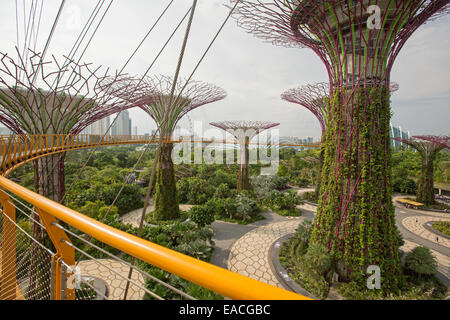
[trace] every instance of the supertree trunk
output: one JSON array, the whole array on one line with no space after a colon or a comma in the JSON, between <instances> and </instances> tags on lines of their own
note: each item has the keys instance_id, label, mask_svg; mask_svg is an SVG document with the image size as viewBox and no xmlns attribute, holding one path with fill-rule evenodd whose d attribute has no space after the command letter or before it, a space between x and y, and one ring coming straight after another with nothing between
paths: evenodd
<instances>
[{"instance_id":1,"label":"supertree trunk","mask_svg":"<svg viewBox=\"0 0 450 320\"><path fill-rule=\"evenodd\" d=\"M319 159L318 168L316 185L315 190L315 199L317 200L319 199L321 183L322 177L321 178L324 159L324 154L325 152L323 148L321 148L319 155ZM324 143L323 140L322 143Z\"/></svg>"},{"instance_id":2,"label":"supertree trunk","mask_svg":"<svg viewBox=\"0 0 450 320\"><path fill-rule=\"evenodd\" d=\"M171 156L173 144L164 142L161 146L158 166L156 178L154 214L154 218L157 220L169 220L178 218L180 216L175 177L174 166Z\"/></svg>"},{"instance_id":3,"label":"supertree trunk","mask_svg":"<svg viewBox=\"0 0 450 320\"><path fill-rule=\"evenodd\" d=\"M156 175L155 200L155 208L154 217L158 220L167 220L179 217L179 211L175 178L174 167L171 156L173 145L169 142L179 120L190 111L207 104L224 99L226 95L225 91L216 86L198 81L190 80L176 80L170 77L162 76L156 76L154 77L146 77L132 81L126 81L120 84L119 88L127 88L128 96L119 96L124 100L139 106L154 119L161 133L163 140L161 145L159 163Z\"/></svg>"},{"instance_id":4,"label":"supertree trunk","mask_svg":"<svg viewBox=\"0 0 450 320\"><path fill-rule=\"evenodd\" d=\"M425 204L430 205L435 203L434 192L434 178L433 180L434 170L433 159L423 158L422 161L421 176L418 183L418 189L416 199L417 201Z\"/></svg>"},{"instance_id":5,"label":"supertree trunk","mask_svg":"<svg viewBox=\"0 0 450 320\"><path fill-rule=\"evenodd\" d=\"M238 181L238 188L236 188L240 191L245 190L250 190L249 173L249 153L248 138L247 138L245 143L241 145L240 150L240 167Z\"/></svg>"},{"instance_id":6,"label":"supertree trunk","mask_svg":"<svg viewBox=\"0 0 450 320\"><path fill-rule=\"evenodd\" d=\"M239 166L239 172L237 189L240 191L243 190L250 190L251 186L249 180L249 144L251 139L255 137L260 133L271 128L278 126L280 124L267 121L222 121L220 122L211 122L210 125L217 127L232 134L238 142L240 147Z\"/></svg>"},{"instance_id":7,"label":"supertree trunk","mask_svg":"<svg viewBox=\"0 0 450 320\"><path fill-rule=\"evenodd\" d=\"M35 188L38 193L47 197L55 201L60 202L64 194L65 190L65 180L64 165L65 153L61 154L51 155L44 157L38 159L34 161L35 183Z\"/></svg>"},{"instance_id":8,"label":"supertree trunk","mask_svg":"<svg viewBox=\"0 0 450 320\"><path fill-rule=\"evenodd\" d=\"M391 159L389 129L390 116L389 89L375 87L370 90L357 89L352 92L348 90L336 90L332 98L330 119L325 141L325 151L318 209L311 241L327 246L334 258L341 278L364 281L367 265L378 265L383 271L384 287L395 287L399 283L400 265L394 211L390 184L391 176L390 165Z\"/></svg>"},{"instance_id":9,"label":"supertree trunk","mask_svg":"<svg viewBox=\"0 0 450 320\"><path fill-rule=\"evenodd\" d=\"M415 149L419 154L422 160L421 176L419 179L416 200L429 205L435 203L434 194L434 181L433 177L434 173L434 161L438 153L446 147L440 140L440 137L434 136L418 136L411 139L394 138L399 141Z\"/></svg>"}]
</instances>

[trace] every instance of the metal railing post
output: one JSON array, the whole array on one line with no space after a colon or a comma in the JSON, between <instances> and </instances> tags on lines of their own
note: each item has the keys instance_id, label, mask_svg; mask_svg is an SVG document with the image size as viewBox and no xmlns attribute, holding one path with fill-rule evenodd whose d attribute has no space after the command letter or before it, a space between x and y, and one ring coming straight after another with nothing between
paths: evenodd
<instances>
[{"instance_id":1,"label":"metal railing post","mask_svg":"<svg viewBox=\"0 0 450 320\"><path fill-rule=\"evenodd\" d=\"M55 299L59 300L60 299L75 300L75 288L67 288L63 282L66 282L66 276L70 276L71 272L66 272L66 275L62 274L64 267L61 263L61 259L69 266L75 265L75 249L66 243L71 243L68 237L64 231L56 226L58 220L52 215L41 209L36 206L36 212L38 213L41 220L44 225L48 235L56 249L57 261L55 268L55 280L54 284L55 292ZM64 295L61 297L60 288L65 287Z\"/></svg>"},{"instance_id":2,"label":"metal railing post","mask_svg":"<svg viewBox=\"0 0 450 320\"><path fill-rule=\"evenodd\" d=\"M2 219L3 223L2 228L2 250L0 250L1 259L0 262L0 300L12 300L16 298L16 294L18 289L17 282L16 250L16 232L14 223L16 219L15 207L11 203L11 199L4 191L0 190L0 202L3 213L10 219Z\"/></svg>"}]
</instances>

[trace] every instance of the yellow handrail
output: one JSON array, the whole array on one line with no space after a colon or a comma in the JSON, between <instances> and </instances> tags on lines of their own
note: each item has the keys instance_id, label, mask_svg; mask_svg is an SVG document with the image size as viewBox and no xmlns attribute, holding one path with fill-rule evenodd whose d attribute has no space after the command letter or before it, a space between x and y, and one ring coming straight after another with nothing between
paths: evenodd
<instances>
[{"instance_id":1,"label":"yellow handrail","mask_svg":"<svg viewBox=\"0 0 450 320\"><path fill-rule=\"evenodd\" d=\"M111 227L64 206L29 190L11 181L4 177L0 176L0 186L32 204L37 208L74 227L100 241L139 259L196 284L233 299L250 300L256 299L267 300L310 300L309 298L244 276L205 262L177 252Z\"/></svg>"}]
</instances>

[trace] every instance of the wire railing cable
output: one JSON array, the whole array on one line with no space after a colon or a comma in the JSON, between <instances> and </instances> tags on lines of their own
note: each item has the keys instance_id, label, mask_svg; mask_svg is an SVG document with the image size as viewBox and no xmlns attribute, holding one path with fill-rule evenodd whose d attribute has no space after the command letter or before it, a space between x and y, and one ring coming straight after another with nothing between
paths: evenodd
<instances>
[{"instance_id":1,"label":"wire railing cable","mask_svg":"<svg viewBox=\"0 0 450 320\"><path fill-rule=\"evenodd\" d=\"M96 249L106 255L119 262L126 264L126 265L135 269L143 275L152 280L162 285L176 293L188 299L195 300L195 298L180 290L167 283L139 268L130 264L130 263L121 259L115 255L100 247L88 240L75 233L61 225L57 223L53 223L51 224L59 228L74 237L88 245Z\"/></svg>"}]
</instances>

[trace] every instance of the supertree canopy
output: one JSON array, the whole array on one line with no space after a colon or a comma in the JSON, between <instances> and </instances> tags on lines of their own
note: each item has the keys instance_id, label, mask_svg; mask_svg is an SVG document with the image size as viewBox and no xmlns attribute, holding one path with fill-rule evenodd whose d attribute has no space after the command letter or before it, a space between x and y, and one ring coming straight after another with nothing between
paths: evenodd
<instances>
[{"instance_id":1,"label":"supertree canopy","mask_svg":"<svg viewBox=\"0 0 450 320\"><path fill-rule=\"evenodd\" d=\"M326 126L329 110L329 100L330 90L329 83L321 82L320 83L304 85L297 88L289 89L281 94L282 99L288 102L297 104L309 110L318 120L321 128L322 136L323 138L326 133ZM394 92L398 90L400 86L396 83L392 82L390 84L390 93Z\"/></svg>"},{"instance_id":2,"label":"supertree canopy","mask_svg":"<svg viewBox=\"0 0 450 320\"><path fill-rule=\"evenodd\" d=\"M444 147L445 148L450 149L450 135L437 136L429 135L424 135L422 136L414 136L414 138L423 140L435 143L436 144L438 144Z\"/></svg>"},{"instance_id":3,"label":"supertree canopy","mask_svg":"<svg viewBox=\"0 0 450 320\"><path fill-rule=\"evenodd\" d=\"M174 86L172 77L160 76L155 76L133 81L132 88L129 95L120 95L126 100L138 105L153 118L159 129L162 141L156 176L154 207L155 207L154 218L158 220L166 220L175 218L179 216L179 207L177 196L174 168L172 157L173 144L170 142L175 128L179 120L189 112L201 106L221 100L226 97L226 92L222 89L214 85L198 81L188 81L179 79Z\"/></svg>"},{"instance_id":4,"label":"supertree canopy","mask_svg":"<svg viewBox=\"0 0 450 320\"><path fill-rule=\"evenodd\" d=\"M1 53L0 76L0 121L15 134L77 134L90 124L97 120L124 109L133 106L121 100L112 92L106 93L98 87L107 74L98 75L100 67L94 68L90 65L77 63L71 60L57 61L54 56L52 61L44 62L40 54L32 53L26 61L17 49L18 58L14 59L9 56ZM44 157L34 161L35 177L35 187L38 192L59 202L64 194L64 154ZM127 78L121 74L111 77L125 84Z\"/></svg>"},{"instance_id":5,"label":"supertree canopy","mask_svg":"<svg viewBox=\"0 0 450 320\"><path fill-rule=\"evenodd\" d=\"M306 85L293 89L288 90L281 94L281 98L286 101L302 106L311 112L316 117L320 124L321 130L322 144L326 133L326 125L328 116L329 94L330 91L328 83L323 82L312 85ZM321 174L324 158L324 148L322 147L319 154L319 160L315 191L316 195L316 199L318 199L321 182Z\"/></svg>"},{"instance_id":6,"label":"supertree canopy","mask_svg":"<svg viewBox=\"0 0 450 320\"><path fill-rule=\"evenodd\" d=\"M369 265L378 265L382 273L382 290L394 291L401 283L401 271L399 253L400 240L395 222L391 185L391 163L389 125L391 116L389 87L391 69L400 50L413 33L424 23L450 11L450 0L419 0L409 1L387 0L326 0L322 1L302 0L275 0L271 1L243 0L237 7L235 15L239 26L256 36L277 45L312 49L325 65L329 77L330 89L330 102L324 146L325 150L318 209L310 242L325 245L331 254L341 279L354 281L362 287L366 284L366 271Z\"/></svg>"},{"instance_id":7,"label":"supertree canopy","mask_svg":"<svg viewBox=\"0 0 450 320\"><path fill-rule=\"evenodd\" d=\"M411 139L394 138L399 141L417 150L420 155L422 160L421 174L418 185L416 200L427 205L435 203L434 190L434 161L438 153L446 147L441 144L433 141L426 141L429 140L439 140L440 137L436 136L427 136L426 140L420 137L415 136Z\"/></svg>"},{"instance_id":8,"label":"supertree canopy","mask_svg":"<svg viewBox=\"0 0 450 320\"><path fill-rule=\"evenodd\" d=\"M250 190L249 175L249 141L265 130L272 128L279 125L279 123L264 121L222 121L220 122L211 122L210 125L217 127L226 131L234 136L239 144L240 148L240 153L239 162L240 168L239 173L237 190Z\"/></svg>"}]
</instances>

